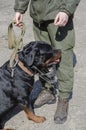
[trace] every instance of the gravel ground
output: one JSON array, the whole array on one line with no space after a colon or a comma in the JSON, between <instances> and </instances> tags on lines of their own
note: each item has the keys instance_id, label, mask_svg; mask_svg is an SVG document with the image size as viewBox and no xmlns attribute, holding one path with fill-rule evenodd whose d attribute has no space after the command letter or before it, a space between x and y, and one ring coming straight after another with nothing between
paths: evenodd
<instances>
[{"instance_id":1,"label":"gravel ground","mask_svg":"<svg viewBox=\"0 0 86 130\"><path fill-rule=\"evenodd\" d=\"M6 118L11 117L6 123L4 128L11 127L17 130L45 130L86 130L86 35L86 13L85 15L86 9L86 0L82 0L79 6L76 11L74 20L76 33L76 45L74 50L76 58L76 64L74 70L75 70L75 74L74 91L73 98L70 102L69 112L68 119L66 123L62 125L58 125L54 123L53 119L57 104L58 103L56 103L52 105L47 105L47 104L41 107L42 108L35 109L36 114L45 116L47 120L42 124L38 124L31 122L33 121L28 121L23 111L20 111L18 107L13 110ZM14 15L13 4L14 6L14 0L0 0L0 66L6 61L9 59L12 52L12 50L9 50L8 47L8 42L7 29L9 24L12 20ZM32 29L32 19L31 19L28 14L29 12L28 10L24 16L24 21L26 25L27 29L24 38L24 44L26 44L33 40L34 40Z\"/></svg>"}]
</instances>

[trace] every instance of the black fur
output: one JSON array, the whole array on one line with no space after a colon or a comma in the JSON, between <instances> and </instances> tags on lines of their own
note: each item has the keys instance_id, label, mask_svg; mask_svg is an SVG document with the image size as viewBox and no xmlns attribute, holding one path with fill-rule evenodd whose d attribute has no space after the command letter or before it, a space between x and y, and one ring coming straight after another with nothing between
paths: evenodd
<instances>
[{"instance_id":1,"label":"black fur","mask_svg":"<svg viewBox=\"0 0 86 130\"><path fill-rule=\"evenodd\" d=\"M28 107L33 107L32 106L32 102L37 98L37 96L41 90L42 87L40 82L36 82L35 86L34 83L34 79L33 75L32 77L23 71L18 65L18 63L14 69L14 75L12 79L11 74L12 71L10 67L9 66L9 61L8 61L1 67L0 68L0 120L2 120L2 116L3 118L9 109L10 111L10 108L19 104L20 103ZM22 51L18 53L19 60L23 62L25 66L33 72L35 71L33 67L34 65L39 68L41 69L41 66L45 61L53 56L53 51L50 45L47 44L43 42L32 42L30 43L24 47ZM33 88L32 93L31 92L31 88L32 90ZM29 108L31 109L33 108ZM0 124L1 126L1 122ZM32 85L32 88L31 87ZM37 87L39 88L36 88ZM35 88L37 89L34 89Z\"/></svg>"}]
</instances>

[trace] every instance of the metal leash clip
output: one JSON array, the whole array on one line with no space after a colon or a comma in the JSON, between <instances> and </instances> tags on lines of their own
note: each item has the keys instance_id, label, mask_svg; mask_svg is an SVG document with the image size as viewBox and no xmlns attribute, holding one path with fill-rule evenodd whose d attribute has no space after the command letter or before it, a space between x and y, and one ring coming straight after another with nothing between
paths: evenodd
<instances>
[{"instance_id":1,"label":"metal leash clip","mask_svg":"<svg viewBox=\"0 0 86 130\"><path fill-rule=\"evenodd\" d=\"M19 60L18 60L16 61L15 62L15 63L11 69L11 71L12 69L11 74L12 79L14 77L14 73L16 65L18 64Z\"/></svg>"}]
</instances>

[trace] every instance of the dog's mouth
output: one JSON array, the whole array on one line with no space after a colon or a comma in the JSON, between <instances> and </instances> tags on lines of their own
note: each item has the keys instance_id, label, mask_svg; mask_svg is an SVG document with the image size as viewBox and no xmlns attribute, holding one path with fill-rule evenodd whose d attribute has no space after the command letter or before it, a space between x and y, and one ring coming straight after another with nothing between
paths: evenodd
<instances>
[{"instance_id":1,"label":"dog's mouth","mask_svg":"<svg viewBox=\"0 0 86 130\"><path fill-rule=\"evenodd\" d=\"M61 51L60 51L56 53L55 52L54 56L45 61L46 62L42 64L43 67L50 66L54 64L58 64L60 62L61 58Z\"/></svg>"},{"instance_id":2,"label":"dog's mouth","mask_svg":"<svg viewBox=\"0 0 86 130\"><path fill-rule=\"evenodd\" d=\"M51 66L59 63L60 61L60 59L58 59L52 62L47 64L47 66Z\"/></svg>"}]
</instances>

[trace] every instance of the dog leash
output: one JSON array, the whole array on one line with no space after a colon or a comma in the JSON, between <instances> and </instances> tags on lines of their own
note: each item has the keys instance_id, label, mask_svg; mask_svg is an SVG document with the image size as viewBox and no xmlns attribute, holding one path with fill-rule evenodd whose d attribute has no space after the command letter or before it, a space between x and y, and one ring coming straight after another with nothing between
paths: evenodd
<instances>
[{"instance_id":1,"label":"dog leash","mask_svg":"<svg viewBox=\"0 0 86 130\"><path fill-rule=\"evenodd\" d=\"M43 79L50 87L51 85L50 89L49 87L46 87L46 88L51 90L52 92L52 94L56 94L57 93L56 89L58 88L57 83L56 69L55 67L57 66L54 66L53 70L54 68L54 72L52 73L54 73L53 78L50 78L50 75L46 75L46 73L42 72L35 66L33 66L34 69L38 71L39 75L39 77ZM48 77L49 77L49 78L48 79Z\"/></svg>"},{"instance_id":2,"label":"dog leash","mask_svg":"<svg viewBox=\"0 0 86 130\"><path fill-rule=\"evenodd\" d=\"M56 79L56 81L53 81L47 77L46 73L44 73L41 71L36 66L33 66L33 68L38 71L39 74L39 77L40 77L50 85L52 84L58 80ZM44 77L46 75L46 77ZM55 68L54 68L55 69ZM54 70L55 71L55 70Z\"/></svg>"},{"instance_id":3,"label":"dog leash","mask_svg":"<svg viewBox=\"0 0 86 130\"><path fill-rule=\"evenodd\" d=\"M22 21L22 25L21 32L20 36L16 37L13 27L15 24L15 22L11 22L8 27L8 48L10 49L14 49L12 54L10 58L10 67L13 68L14 68L14 65L13 65L15 57L18 51L22 49L23 45L23 37L25 33L26 28L24 23Z\"/></svg>"}]
</instances>

